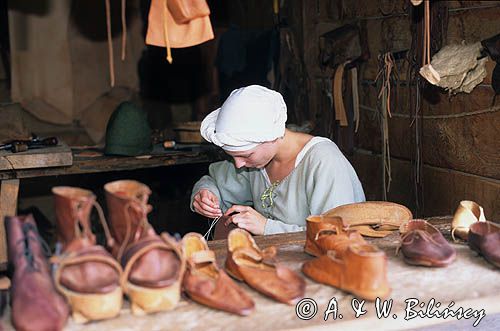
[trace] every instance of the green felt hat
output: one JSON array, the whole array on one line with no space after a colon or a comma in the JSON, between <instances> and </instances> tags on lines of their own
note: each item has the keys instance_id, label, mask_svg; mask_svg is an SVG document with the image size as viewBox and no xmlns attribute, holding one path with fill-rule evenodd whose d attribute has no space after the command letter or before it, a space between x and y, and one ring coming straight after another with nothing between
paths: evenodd
<instances>
[{"instance_id":1,"label":"green felt hat","mask_svg":"<svg viewBox=\"0 0 500 331\"><path fill-rule=\"evenodd\" d=\"M152 147L151 140L151 129L148 123L147 117L145 113L133 103L127 101L120 104L113 113L108 122L106 132L106 139L105 154L118 155L135 156L149 153Z\"/></svg>"}]
</instances>

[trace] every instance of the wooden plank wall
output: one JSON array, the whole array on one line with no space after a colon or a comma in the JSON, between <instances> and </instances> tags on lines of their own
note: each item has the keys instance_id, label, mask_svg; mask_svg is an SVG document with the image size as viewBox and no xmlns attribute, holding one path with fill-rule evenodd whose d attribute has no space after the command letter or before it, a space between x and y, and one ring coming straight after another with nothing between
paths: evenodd
<instances>
[{"instance_id":1,"label":"wooden plank wall","mask_svg":"<svg viewBox=\"0 0 500 331\"><path fill-rule=\"evenodd\" d=\"M423 205L417 213L422 216L452 214L461 199L472 199L484 206L487 218L499 221L500 215L500 100L492 107L493 90L490 84L494 64L490 59L487 78L470 94L462 94L450 97L438 88L430 89L423 100L422 146L423 164ZM377 92L374 82L377 72L377 54L388 51L400 51L411 47L410 17L404 13L410 5L409 0L349 0L322 0L314 1L302 0L304 60L309 78L309 112L316 124L317 133L324 134L328 128L331 110L325 91L332 72L327 70L322 71L318 65L320 35L344 24L355 22L366 32L371 58L360 70L360 87L361 119L359 131L354 137L354 149L347 152L359 174L369 199L382 199L382 182L380 164L381 141L377 110ZM407 101L408 89L402 86L399 91L402 102L389 122L389 137L392 162L392 182L387 199L405 204L416 211L414 181L411 161L414 154L412 143L414 129L411 125L410 111ZM449 21L443 45L464 41L468 43L476 42L500 33L500 1L449 1ZM400 68L402 84L405 85L405 68Z\"/></svg>"}]
</instances>

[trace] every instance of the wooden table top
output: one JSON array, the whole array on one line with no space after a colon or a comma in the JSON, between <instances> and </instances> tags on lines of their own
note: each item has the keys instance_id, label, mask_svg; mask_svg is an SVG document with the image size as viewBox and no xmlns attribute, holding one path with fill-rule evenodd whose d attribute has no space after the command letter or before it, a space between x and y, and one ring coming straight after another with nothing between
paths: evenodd
<instances>
[{"instance_id":1,"label":"wooden table top","mask_svg":"<svg viewBox=\"0 0 500 331\"><path fill-rule=\"evenodd\" d=\"M479 312L484 309L486 316L496 316L500 311L500 271L489 264L463 244L453 244L457 251L457 260L446 268L430 268L406 265L401 257L394 254L398 243L398 233L393 233L387 238L367 239L386 252L388 259L388 277L392 291L390 298L394 301L389 318L377 319L375 312L375 303L369 302L364 303L365 315L355 318L351 305L353 296L335 288L317 283L306 278L306 297L314 300L317 304L317 314L311 320L300 320L296 314L296 307L278 303L261 295L244 284L240 284L256 303L256 309L250 316L241 317L208 308L184 298L174 310L141 317L131 316L127 301L124 305L121 316L116 319L77 326L71 319L64 330L243 330L251 330L334 329L344 330L352 328L356 330L369 329L403 329L423 327L444 322L457 322L457 318L416 318L405 320L406 299L415 298L422 302L428 303L432 298L441 303L441 309L448 306L451 301L455 303L452 309L460 307L473 309ZM278 261L300 273L301 265L312 257L304 253L305 232L255 237L256 243L262 248L274 245L278 248ZM215 251L219 265L223 265L226 254L226 240L210 241L210 248ZM338 305L338 313L344 315L341 320L338 314L336 321L329 315L327 321L323 320L324 313L334 297ZM449 216L430 220L449 238ZM7 330L11 329L8 319L8 309L3 319ZM471 328L476 318L460 321Z\"/></svg>"},{"instance_id":2,"label":"wooden table top","mask_svg":"<svg viewBox=\"0 0 500 331\"><path fill-rule=\"evenodd\" d=\"M160 146L156 146L150 154L136 157L103 155L102 151L94 149L72 149L72 164L68 166L55 166L43 168L26 169L4 170L0 171L0 180L7 179L26 178L44 176L66 175L128 170L187 164L206 163L223 160L223 153L220 149L210 145L190 145L180 149L165 150Z\"/></svg>"}]
</instances>

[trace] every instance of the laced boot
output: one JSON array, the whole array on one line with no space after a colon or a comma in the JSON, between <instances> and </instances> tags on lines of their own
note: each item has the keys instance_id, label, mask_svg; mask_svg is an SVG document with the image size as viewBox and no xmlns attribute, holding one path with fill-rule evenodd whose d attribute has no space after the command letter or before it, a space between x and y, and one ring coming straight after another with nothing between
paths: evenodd
<instances>
[{"instance_id":1,"label":"laced boot","mask_svg":"<svg viewBox=\"0 0 500 331\"><path fill-rule=\"evenodd\" d=\"M113 242L106 224L101 207L97 204L95 195L90 191L73 187L54 187L52 191L55 198L56 224L58 241L62 244L62 254L53 258L58 265L54 278L56 287L67 299L72 308L72 316L76 323L84 323L89 321L113 318L119 314L122 304L123 293L120 284L120 278L122 271L120 264L102 246L96 245L95 235L91 231L90 213L94 206L97 210L107 238L108 244L112 246Z\"/></svg>"},{"instance_id":2,"label":"laced boot","mask_svg":"<svg viewBox=\"0 0 500 331\"><path fill-rule=\"evenodd\" d=\"M120 180L106 184L104 188L108 207L110 227L115 243L111 252L121 264L124 270L121 280L122 288L131 301L131 309L133 314L138 315L171 309L176 306L180 298L181 285L185 267L185 260L182 255L180 244L166 233L159 236L148 222L147 215L153 208L147 203L151 192L147 185L131 180Z\"/></svg>"},{"instance_id":3,"label":"laced boot","mask_svg":"<svg viewBox=\"0 0 500 331\"><path fill-rule=\"evenodd\" d=\"M30 214L25 216L5 217L5 223L8 246L9 263L13 269L12 283L10 300L11 306L11 320L15 329L21 331L35 330L46 331L62 330L67 320L69 309L64 299L55 290L46 256L50 255L50 250L46 244L39 235L33 216Z\"/></svg>"}]
</instances>

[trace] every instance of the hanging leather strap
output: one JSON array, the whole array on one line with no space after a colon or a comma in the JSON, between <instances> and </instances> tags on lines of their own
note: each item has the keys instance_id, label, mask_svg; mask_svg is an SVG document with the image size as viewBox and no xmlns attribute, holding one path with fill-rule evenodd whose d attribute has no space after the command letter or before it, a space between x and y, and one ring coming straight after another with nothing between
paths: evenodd
<instances>
[{"instance_id":1,"label":"hanging leather strap","mask_svg":"<svg viewBox=\"0 0 500 331\"><path fill-rule=\"evenodd\" d=\"M340 122L340 126L348 126L347 118L343 100L342 92L343 82L344 66L345 68L346 63L341 63L336 69L333 79L333 90L334 102L335 118Z\"/></svg>"}]
</instances>

